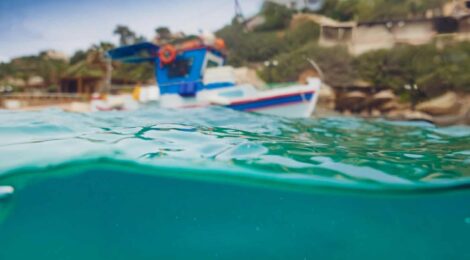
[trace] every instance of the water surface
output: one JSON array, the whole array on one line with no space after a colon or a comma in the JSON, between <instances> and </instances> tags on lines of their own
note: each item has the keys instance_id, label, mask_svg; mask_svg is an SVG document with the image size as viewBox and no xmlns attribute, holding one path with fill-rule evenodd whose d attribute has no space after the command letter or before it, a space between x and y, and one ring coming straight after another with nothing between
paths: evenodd
<instances>
[{"instance_id":1,"label":"water surface","mask_svg":"<svg viewBox=\"0 0 470 260\"><path fill-rule=\"evenodd\" d=\"M36 112L0 112L0 186L12 188L0 190L0 255L0 259L154 259L158 258L235 259L245 258L294 259L354 258L417 259L469 259L470 232L470 128L462 126L440 128L428 123L356 119L352 118L288 119L233 111L219 108L184 110L160 110L150 107L138 111L80 114L51 110Z\"/></svg>"}]
</instances>

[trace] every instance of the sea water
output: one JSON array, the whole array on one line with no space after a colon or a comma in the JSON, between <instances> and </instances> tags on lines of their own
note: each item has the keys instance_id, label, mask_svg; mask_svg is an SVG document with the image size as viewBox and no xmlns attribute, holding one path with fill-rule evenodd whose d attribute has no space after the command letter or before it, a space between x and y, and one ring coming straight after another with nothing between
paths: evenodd
<instances>
[{"instance_id":1,"label":"sea water","mask_svg":"<svg viewBox=\"0 0 470 260\"><path fill-rule=\"evenodd\" d=\"M218 108L182 110L165 110L149 107L137 111L82 114L51 110L36 112L0 112L0 259L356 259L470 259L470 128L462 126L442 128L424 122L396 122L348 118L290 119L239 112Z\"/></svg>"}]
</instances>

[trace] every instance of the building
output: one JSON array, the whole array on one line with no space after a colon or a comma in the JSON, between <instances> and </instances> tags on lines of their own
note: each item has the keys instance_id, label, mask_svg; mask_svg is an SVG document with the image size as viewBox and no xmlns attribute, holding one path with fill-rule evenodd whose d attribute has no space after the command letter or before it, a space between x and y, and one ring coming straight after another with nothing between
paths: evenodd
<instances>
[{"instance_id":1,"label":"building","mask_svg":"<svg viewBox=\"0 0 470 260\"><path fill-rule=\"evenodd\" d=\"M325 0L265 0L268 2L272 2L277 4L286 6L287 7L292 9L301 11L306 9L312 11L317 11L321 9L323 7Z\"/></svg>"},{"instance_id":2,"label":"building","mask_svg":"<svg viewBox=\"0 0 470 260\"><path fill-rule=\"evenodd\" d=\"M100 87L104 85L104 81L102 77L92 76L79 76L81 77L75 76L76 77L69 76L71 77L63 77L60 82L60 93L79 94L84 96L89 97L94 93L100 91Z\"/></svg>"},{"instance_id":3,"label":"building","mask_svg":"<svg viewBox=\"0 0 470 260\"><path fill-rule=\"evenodd\" d=\"M90 63L86 61L81 61L69 67L60 81L60 87L59 92L62 93L73 94L77 94L85 96L91 96L95 92L99 91L105 83L105 79L106 73L105 68L103 68L102 64L96 64Z\"/></svg>"},{"instance_id":4,"label":"building","mask_svg":"<svg viewBox=\"0 0 470 260\"><path fill-rule=\"evenodd\" d=\"M61 60L66 62L70 59L69 58L65 53L59 51L53 50L47 50L41 53L46 57L50 59L57 60Z\"/></svg>"},{"instance_id":5,"label":"building","mask_svg":"<svg viewBox=\"0 0 470 260\"><path fill-rule=\"evenodd\" d=\"M346 46L351 54L358 55L371 51L381 49L390 49L400 44L415 45L420 45L429 43L435 40L452 38L456 40L465 40L470 39L470 15L456 17L446 16L427 18L406 19L388 20L382 21L334 23L320 23L321 29L319 44L326 47L341 45Z\"/></svg>"},{"instance_id":6,"label":"building","mask_svg":"<svg viewBox=\"0 0 470 260\"><path fill-rule=\"evenodd\" d=\"M440 8L429 10L425 15L411 18L394 19L375 21L349 22L339 22L316 15L308 14L309 19L314 21L321 26L319 45L327 47L341 45L346 46L351 54L355 55L359 55L370 51L382 49L390 49L400 44L417 45L426 44L435 41L439 42L451 39L459 41L470 39L470 11L465 7L466 1L453 1Z\"/></svg>"}]
</instances>

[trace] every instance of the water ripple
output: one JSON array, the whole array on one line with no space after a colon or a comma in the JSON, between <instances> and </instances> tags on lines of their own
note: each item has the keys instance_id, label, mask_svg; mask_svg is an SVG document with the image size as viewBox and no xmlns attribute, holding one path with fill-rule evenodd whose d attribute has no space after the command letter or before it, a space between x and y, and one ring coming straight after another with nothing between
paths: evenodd
<instances>
[{"instance_id":1,"label":"water ripple","mask_svg":"<svg viewBox=\"0 0 470 260\"><path fill-rule=\"evenodd\" d=\"M0 128L0 141L1 175L25 167L45 167L78 160L98 158L133 161L146 165L158 165L162 159L182 160L186 163L203 164L209 166L214 163L223 168L235 166L277 176L305 179L328 179L334 182L407 186L454 182L468 182L470 177L470 128L461 126L444 128L438 128L429 123L405 122L391 122L383 120L365 120L349 118L334 118L295 120L237 112L220 108L184 110L159 110L154 107L132 112L107 112L91 114L66 113L59 110L47 110L39 112L18 112L0 111L0 121L5 122Z\"/></svg>"}]
</instances>

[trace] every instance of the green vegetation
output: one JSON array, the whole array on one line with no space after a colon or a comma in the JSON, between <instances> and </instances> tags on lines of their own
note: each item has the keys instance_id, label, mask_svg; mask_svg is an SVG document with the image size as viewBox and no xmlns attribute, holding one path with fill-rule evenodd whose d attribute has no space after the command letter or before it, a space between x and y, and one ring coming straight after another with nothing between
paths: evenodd
<instances>
[{"instance_id":1,"label":"green vegetation","mask_svg":"<svg viewBox=\"0 0 470 260\"><path fill-rule=\"evenodd\" d=\"M270 30L265 31L257 30L253 32L247 32L242 25L235 21L232 24L223 28L217 32L217 36L224 39L228 48L228 63L237 66L245 65L249 63L256 63L263 62L276 56L282 53L289 52L299 48L308 43L317 40L319 36L319 26L311 21L306 21L297 25L293 28L284 27L283 29L274 31Z\"/></svg>"},{"instance_id":2,"label":"green vegetation","mask_svg":"<svg viewBox=\"0 0 470 260\"><path fill-rule=\"evenodd\" d=\"M422 17L427 10L438 8L448 1L446 0L372 0L352 0L348 1L340 0L327 0L323 9L319 12L324 15L341 21L356 20L362 21L404 18L412 16L417 17Z\"/></svg>"},{"instance_id":3,"label":"green vegetation","mask_svg":"<svg viewBox=\"0 0 470 260\"><path fill-rule=\"evenodd\" d=\"M261 62L283 51L285 46L278 34L273 32L246 33L242 31L235 31L235 30L228 33L232 35L229 37L223 37L223 33L218 34L225 39L230 50L228 54L228 62L233 65L237 66L252 62Z\"/></svg>"},{"instance_id":4,"label":"green vegetation","mask_svg":"<svg viewBox=\"0 0 470 260\"><path fill-rule=\"evenodd\" d=\"M292 18L293 12L289 9L283 6L273 3L269 2L265 2L263 6L260 14L265 17L265 22L261 25L256 28L256 30L261 31L281 30L289 26Z\"/></svg>"},{"instance_id":5,"label":"green vegetation","mask_svg":"<svg viewBox=\"0 0 470 260\"><path fill-rule=\"evenodd\" d=\"M266 20L269 26L263 25L259 26L252 32L247 31L243 25L234 20L232 24L221 29L215 34L225 40L228 48L228 63L234 66L248 65L253 64L259 64L269 61L277 61L278 66L271 66L265 67L259 71L260 76L268 82L277 82L296 81L301 72L311 67L306 58L314 58L324 69L329 82L333 84L344 84L352 79L354 74L351 64L352 59L344 48L335 48L327 49L319 47L317 44L320 32L319 26L315 23L308 20L298 21L291 25L292 16L290 11L287 8L270 3L265 5L261 14L267 17L272 17ZM278 15L282 13L291 15ZM271 26L274 24L278 26Z\"/></svg>"},{"instance_id":6,"label":"green vegetation","mask_svg":"<svg viewBox=\"0 0 470 260\"><path fill-rule=\"evenodd\" d=\"M307 60L308 59L314 59L319 65L325 73L325 80L330 84L334 86L343 85L347 84L353 81L355 77L355 72L351 65L353 60L345 48L340 47L326 48L319 47L316 42L312 42L290 52L283 53L272 58L272 60L278 61L278 66L272 67L265 67L259 73L262 78L269 82L274 82L297 81L300 74L304 71L313 68Z\"/></svg>"},{"instance_id":7,"label":"green vegetation","mask_svg":"<svg viewBox=\"0 0 470 260\"><path fill-rule=\"evenodd\" d=\"M306 62L306 58L313 58L319 65L325 73L325 81L332 86L340 86L351 84L357 79L372 83L376 87L392 89L395 93L400 94L404 99L415 102L436 96L450 90L461 92L470 92L470 73L470 42L463 42L447 45L442 48L437 48L435 43L418 46L403 45L389 50L380 50L366 53L358 57L351 57L345 48L339 47L325 48L319 46L315 43L310 43L293 51L280 54L270 58L279 62L277 67L264 67L259 73L261 77L270 82L296 81L303 71L312 67Z\"/></svg>"},{"instance_id":8,"label":"green vegetation","mask_svg":"<svg viewBox=\"0 0 470 260\"><path fill-rule=\"evenodd\" d=\"M57 90L60 78L66 73L67 67L67 62L60 60L50 59L47 57L45 51L36 56L28 56L12 60L10 63L2 63L0 66L0 80L3 80L8 77L14 78L25 82L25 86L21 87L28 87L29 81L32 78L36 76L42 78L47 89L51 91Z\"/></svg>"},{"instance_id":9,"label":"green vegetation","mask_svg":"<svg viewBox=\"0 0 470 260\"><path fill-rule=\"evenodd\" d=\"M448 90L453 90L463 92L470 92L470 76L468 72L470 68L470 43L468 42L450 44L442 48L437 48L435 44L431 44L419 46L402 46L389 50L381 50L367 53L357 58L353 64L358 73L361 78L370 82L377 86L392 88L394 91L414 100L419 100L438 95ZM408 96L410 92L405 89L406 85L418 87L417 92L414 97Z\"/></svg>"}]
</instances>

